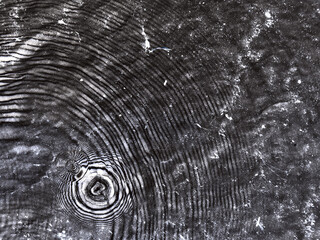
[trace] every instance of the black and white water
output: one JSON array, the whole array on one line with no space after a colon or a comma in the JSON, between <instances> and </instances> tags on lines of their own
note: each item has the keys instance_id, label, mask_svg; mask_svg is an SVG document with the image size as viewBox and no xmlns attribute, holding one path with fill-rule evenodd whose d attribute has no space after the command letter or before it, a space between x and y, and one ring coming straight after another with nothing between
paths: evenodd
<instances>
[{"instance_id":1,"label":"black and white water","mask_svg":"<svg viewBox=\"0 0 320 240\"><path fill-rule=\"evenodd\" d=\"M320 47L320 2L316 0L298 1L250 1L228 0L224 1L96 0L41 0L1 0L0 8L0 239L49 239L77 240L100 239L314 239L320 239L319 137Z\"/></svg>"}]
</instances>

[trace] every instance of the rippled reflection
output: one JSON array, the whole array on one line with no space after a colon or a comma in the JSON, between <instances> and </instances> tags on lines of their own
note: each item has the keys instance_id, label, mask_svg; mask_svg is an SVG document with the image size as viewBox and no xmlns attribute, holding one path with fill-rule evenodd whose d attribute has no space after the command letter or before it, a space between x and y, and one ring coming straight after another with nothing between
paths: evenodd
<instances>
[{"instance_id":1,"label":"rippled reflection","mask_svg":"<svg viewBox=\"0 0 320 240\"><path fill-rule=\"evenodd\" d=\"M104 224L113 221L124 213L128 212L132 206L131 189L130 183L125 177L125 169L118 164L119 156L100 157L90 156L81 150L77 149L63 155L59 155L56 160L57 164L57 171L59 171L60 186L59 201L61 205L70 215L75 217L82 221L94 222L97 224ZM63 161L65 164L63 168Z\"/></svg>"},{"instance_id":2,"label":"rippled reflection","mask_svg":"<svg viewBox=\"0 0 320 240\"><path fill-rule=\"evenodd\" d=\"M5 234L0 236L5 239L57 239L207 239L223 239L225 232L249 232L255 228L253 217L249 215L253 179L257 162L250 147L248 132L242 131L240 107L246 108L244 87L239 85L246 75L242 76L243 69L233 68L238 61L245 58L229 52L238 50L232 43L242 43L246 38L227 41L226 36L236 28L224 29L233 25L222 18L226 12L233 16L227 1L208 1L208 7L186 1L162 1L158 0L136 1L125 0L91 1L8 0L0 2L0 135L0 155L4 163L0 167L0 184L4 183L0 205L1 226L5 227ZM236 34L250 32L250 28ZM101 236L95 236L101 231Z\"/></svg>"}]
</instances>

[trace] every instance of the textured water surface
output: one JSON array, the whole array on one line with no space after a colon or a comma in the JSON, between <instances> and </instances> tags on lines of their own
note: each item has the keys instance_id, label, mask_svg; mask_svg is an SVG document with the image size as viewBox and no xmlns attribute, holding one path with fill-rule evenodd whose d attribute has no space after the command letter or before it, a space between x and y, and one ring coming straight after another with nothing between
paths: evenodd
<instances>
[{"instance_id":1,"label":"textured water surface","mask_svg":"<svg viewBox=\"0 0 320 240\"><path fill-rule=\"evenodd\" d=\"M319 178L319 109L320 3L316 1L183 1L77 0L71 1L1 0L0 8L0 239L255 239L320 239L319 218L320 199Z\"/></svg>"}]
</instances>

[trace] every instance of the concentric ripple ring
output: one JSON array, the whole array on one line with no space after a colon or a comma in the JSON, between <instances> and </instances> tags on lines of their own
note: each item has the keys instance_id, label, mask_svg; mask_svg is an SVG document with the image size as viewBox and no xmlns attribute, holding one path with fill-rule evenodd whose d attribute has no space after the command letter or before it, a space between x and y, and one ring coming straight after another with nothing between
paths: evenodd
<instances>
[{"instance_id":1,"label":"concentric ripple ring","mask_svg":"<svg viewBox=\"0 0 320 240\"><path fill-rule=\"evenodd\" d=\"M87 157L87 161L77 159L73 160L75 167L72 168L79 171L76 172L71 172L67 169L64 173L60 174L61 183L60 186L59 203L68 213L74 216L79 220L83 222L93 222L97 224L104 224L114 220L129 210L132 206L132 200L130 195L131 187L125 179L124 168L110 157L94 157ZM67 161L66 167L70 165L70 160ZM63 175L70 175L67 177Z\"/></svg>"}]
</instances>

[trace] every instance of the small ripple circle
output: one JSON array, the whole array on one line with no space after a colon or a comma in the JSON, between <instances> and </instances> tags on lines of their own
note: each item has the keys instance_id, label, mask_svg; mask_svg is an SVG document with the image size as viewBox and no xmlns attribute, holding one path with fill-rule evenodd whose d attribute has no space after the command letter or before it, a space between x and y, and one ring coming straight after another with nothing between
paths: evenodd
<instances>
[{"instance_id":1,"label":"small ripple circle","mask_svg":"<svg viewBox=\"0 0 320 240\"><path fill-rule=\"evenodd\" d=\"M107 223L113 221L119 217L124 213L129 211L132 207L131 186L126 178L127 175L123 166L109 157L91 157L87 156L86 159L82 157L80 161L74 157L71 161L67 159L66 163L64 173L60 174L60 187L59 202L65 211L74 216L79 220L84 222Z\"/></svg>"}]
</instances>

